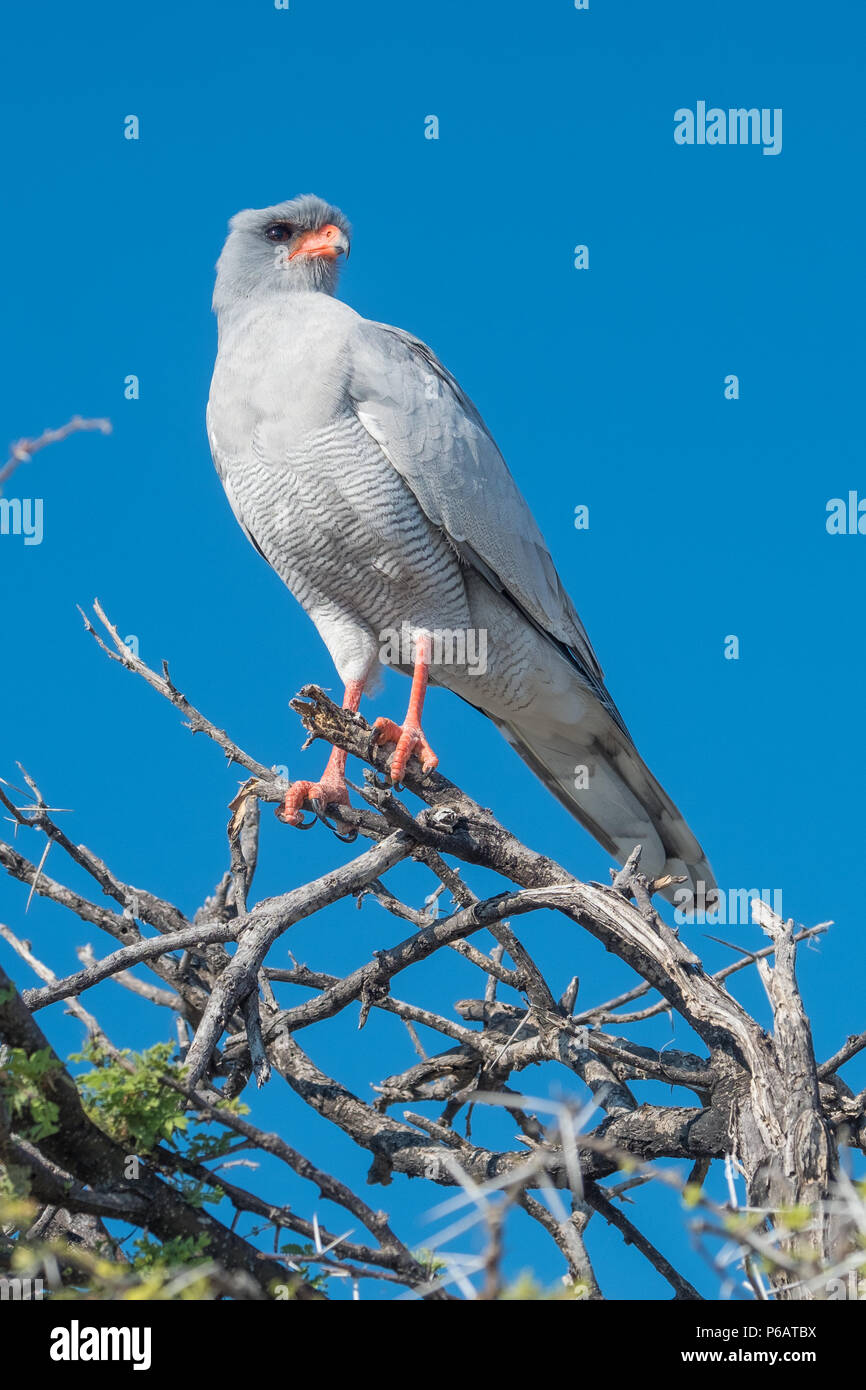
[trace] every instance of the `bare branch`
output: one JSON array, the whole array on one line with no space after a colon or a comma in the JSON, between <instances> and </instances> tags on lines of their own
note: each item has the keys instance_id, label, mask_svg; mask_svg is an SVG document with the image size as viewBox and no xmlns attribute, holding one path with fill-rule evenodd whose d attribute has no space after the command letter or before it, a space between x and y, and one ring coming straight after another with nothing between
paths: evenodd
<instances>
[{"instance_id":1,"label":"bare branch","mask_svg":"<svg viewBox=\"0 0 866 1390\"><path fill-rule=\"evenodd\" d=\"M74 433L85 431L97 431L103 434L110 434L112 430L111 422L107 419L88 419L75 415L64 425L56 429L46 429L39 437L19 439L10 446L10 457L0 470L0 488L20 465L30 461L34 455L47 446L65 439Z\"/></svg>"}]
</instances>

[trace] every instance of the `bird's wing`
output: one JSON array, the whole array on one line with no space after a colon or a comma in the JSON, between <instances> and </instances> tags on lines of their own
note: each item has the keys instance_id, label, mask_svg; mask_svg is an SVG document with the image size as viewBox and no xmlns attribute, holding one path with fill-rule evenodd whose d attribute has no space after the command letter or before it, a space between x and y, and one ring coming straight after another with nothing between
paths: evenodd
<instances>
[{"instance_id":1,"label":"bird's wing","mask_svg":"<svg viewBox=\"0 0 866 1390\"><path fill-rule=\"evenodd\" d=\"M603 672L582 623L561 582L541 532L476 407L428 346L401 329L361 319L350 337L349 391L357 416L413 492L427 517L445 532L463 560L509 598L538 627L558 643L610 709L615 710L603 685Z\"/></svg>"}]
</instances>

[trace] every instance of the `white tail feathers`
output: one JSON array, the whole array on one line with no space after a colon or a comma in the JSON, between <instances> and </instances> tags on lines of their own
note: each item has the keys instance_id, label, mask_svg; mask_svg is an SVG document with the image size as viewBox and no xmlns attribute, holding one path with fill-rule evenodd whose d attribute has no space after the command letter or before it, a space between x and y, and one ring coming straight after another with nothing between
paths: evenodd
<instances>
[{"instance_id":1,"label":"white tail feathers","mask_svg":"<svg viewBox=\"0 0 866 1390\"><path fill-rule=\"evenodd\" d=\"M677 808L644 763L629 737L600 705L594 709L591 724L585 718L578 725L562 726L534 720L531 715L518 723L496 720L499 729L525 762L561 802L621 865L638 843L642 848L640 868L651 879L665 875L684 876L687 882L662 889L664 896L682 908L684 889L711 902L717 887L713 873L700 845Z\"/></svg>"}]
</instances>

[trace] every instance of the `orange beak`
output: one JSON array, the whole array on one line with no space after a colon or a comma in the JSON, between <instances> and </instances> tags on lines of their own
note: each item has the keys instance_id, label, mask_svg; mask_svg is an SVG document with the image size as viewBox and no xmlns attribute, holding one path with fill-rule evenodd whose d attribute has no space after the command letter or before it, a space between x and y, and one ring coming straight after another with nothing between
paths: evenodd
<instances>
[{"instance_id":1,"label":"orange beak","mask_svg":"<svg viewBox=\"0 0 866 1390\"><path fill-rule=\"evenodd\" d=\"M336 225L328 224L318 229L306 233L289 257L290 260L300 255L333 259L342 253L349 257L349 242L345 234Z\"/></svg>"}]
</instances>

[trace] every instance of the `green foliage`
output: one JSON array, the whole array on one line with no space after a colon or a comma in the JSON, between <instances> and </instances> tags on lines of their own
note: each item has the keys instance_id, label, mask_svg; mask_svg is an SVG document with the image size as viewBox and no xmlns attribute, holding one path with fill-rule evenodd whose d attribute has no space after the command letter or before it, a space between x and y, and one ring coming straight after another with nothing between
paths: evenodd
<instances>
[{"instance_id":1,"label":"green foliage","mask_svg":"<svg viewBox=\"0 0 866 1390\"><path fill-rule=\"evenodd\" d=\"M4 1223L3 1211L14 1204L20 1199L26 1199L30 1190L30 1174L23 1166L0 1162L0 1229L3 1229Z\"/></svg>"},{"instance_id":2,"label":"green foliage","mask_svg":"<svg viewBox=\"0 0 866 1390\"><path fill-rule=\"evenodd\" d=\"M91 1062L94 1069L76 1079L87 1114L104 1131L138 1155L150 1153L159 1143L167 1143L183 1152L185 1157L196 1162L223 1156L231 1150L232 1134L226 1130L210 1132L207 1128L211 1121L181 1111L181 1097L172 1087L164 1084L163 1077L183 1083L185 1069L176 1059L176 1046L171 1043L158 1043L140 1053L122 1051L123 1065L91 1039L81 1054L74 1054L71 1060ZM247 1107L237 1100L221 1102L220 1108L235 1114L246 1113Z\"/></svg>"},{"instance_id":3,"label":"green foliage","mask_svg":"<svg viewBox=\"0 0 866 1390\"><path fill-rule=\"evenodd\" d=\"M202 1208L206 1202L217 1204L223 1200L225 1194L219 1186L187 1177L181 1176L174 1181L173 1185L183 1196L190 1206L197 1209Z\"/></svg>"},{"instance_id":4,"label":"green foliage","mask_svg":"<svg viewBox=\"0 0 866 1390\"><path fill-rule=\"evenodd\" d=\"M94 1070L76 1078L87 1114L98 1126L137 1155L145 1155L164 1142L190 1160L198 1163L230 1153L233 1136L230 1131L209 1128L212 1121L180 1111L181 1098L176 1090L162 1082L165 1076L182 1083L184 1070L177 1060L174 1043L158 1043L140 1053L123 1050L124 1065L91 1040L81 1054L75 1054L71 1060L92 1062ZM192 1249L181 1251L182 1243L169 1242L164 1244L145 1238L134 1243L141 1253L133 1265L154 1269L157 1263L163 1273L179 1261L185 1263L194 1256ZM219 1185L180 1174L169 1180L191 1206L201 1208L205 1203L218 1204L225 1196ZM224 1102L218 1107L232 1113L246 1113L247 1107L237 1100Z\"/></svg>"},{"instance_id":5,"label":"green foliage","mask_svg":"<svg viewBox=\"0 0 866 1390\"><path fill-rule=\"evenodd\" d=\"M32 1273L42 1269L46 1252L51 1250L64 1268L74 1267L77 1275L62 1287L53 1289L50 1296L52 1302L79 1301L171 1301L206 1300L218 1296L211 1284L213 1267L204 1250L208 1237L173 1238L163 1244L143 1238L135 1242L139 1253L128 1263L120 1262L109 1254L96 1253L83 1249L71 1250L64 1242L44 1242L35 1250L22 1250L14 1266L23 1273Z\"/></svg>"},{"instance_id":6,"label":"green foliage","mask_svg":"<svg viewBox=\"0 0 866 1390\"><path fill-rule=\"evenodd\" d=\"M27 1241L11 1239L15 1232L24 1232L31 1226L39 1211L39 1204L30 1200L6 1199L0 1195L0 1249L3 1235L9 1239L4 1254L11 1274L23 1277L43 1277L49 1260L64 1271L64 1285L45 1292L52 1301L71 1301L208 1299L215 1296L208 1281L212 1267L207 1252L209 1236L179 1237L162 1243L143 1235L132 1243L137 1253L129 1261L119 1260L109 1240L101 1247L71 1246L63 1239ZM193 1273L198 1269L202 1270L199 1278Z\"/></svg>"},{"instance_id":7,"label":"green foliage","mask_svg":"<svg viewBox=\"0 0 866 1390\"><path fill-rule=\"evenodd\" d=\"M198 1236L175 1237L162 1243L144 1235L133 1241L133 1247L139 1252L131 1262L131 1267L138 1272L162 1272L176 1271L177 1267L190 1267L207 1262L208 1258L206 1250L211 1238L206 1233Z\"/></svg>"},{"instance_id":8,"label":"green foliage","mask_svg":"<svg viewBox=\"0 0 866 1390\"><path fill-rule=\"evenodd\" d=\"M201 1162L224 1156L230 1152L234 1135L230 1130L212 1133L204 1131L199 1133L189 1133L185 1136L184 1155L191 1160ZM226 1101L220 1104L220 1109L224 1109L228 1112L240 1114L247 1113L248 1107L237 1101ZM195 1115L192 1122L201 1128L209 1122Z\"/></svg>"},{"instance_id":9,"label":"green foliage","mask_svg":"<svg viewBox=\"0 0 866 1390\"><path fill-rule=\"evenodd\" d=\"M138 1154L150 1152L160 1141L176 1145L176 1134L187 1129L190 1118L178 1110L178 1094L160 1082L160 1076L167 1074L180 1078L179 1068L171 1062L176 1049L172 1043L158 1043L138 1055L125 1050L122 1054L130 1069L122 1066L92 1040L81 1054L75 1054L72 1060L93 1062L95 1069L77 1078L85 1109L91 1119L113 1138Z\"/></svg>"},{"instance_id":10,"label":"green foliage","mask_svg":"<svg viewBox=\"0 0 866 1390\"><path fill-rule=\"evenodd\" d=\"M760 1227L765 1219L762 1213L746 1210L726 1213L722 1219L725 1230L733 1236L740 1238L749 1234Z\"/></svg>"},{"instance_id":11,"label":"green foliage","mask_svg":"<svg viewBox=\"0 0 866 1390\"><path fill-rule=\"evenodd\" d=\"M52 1074L59 1072L59 1063L53 1058L50 1048L45 1047L29 1055L21 1048L5 1048L0 1075L0 1093L11 1115L17 1120L24 1120L17 1127L22 1136L35 1144L58 1131L58 1105L45 1093L51 1090L53 1083Z\"/></svg>"},{"instance_id":12,"label":"green foliage","mask_svg":"<svg viewBox=\"0 0 866 1390\"><path fill-rule=\"evenodd\" d=\"M564 1282L552 1287L545 1287L537 1283L529 1272L524 1272L499 1294L499 1301L585 1301L589 1292L587 1284L582 1282Z\"/></svg>"},{"instance_id":13,"label":"green foliage","mask_svg":"<svg viewBox=\"0 0 866 1390\"><path fill-rule=\"evenodd\" d=\"M776 1225L783 1229L787 1229L793 1232L804 1230L813 1221L815 1213L809 1206L801 1205L780 1210L776 1217Z\"/></svg>"},{"instance_id":14,"label":"green foliage","mask_svg":"<svg viewBox=\"0 0 866 1390\"><path fill-rule=\"evenodd\" d=\"M30 1200L19 1191L5 1190L2 1184L4 1169L0 1164L0 1232L8 1236L19 1230L28 1228L35 1219L39 1210L38 1204Z\"/></svg>"},{"instance_id":15,"label":"green foliage","mask_svg":"<svg viewBox=\"0 0 866 1390\"><path fill-rule=\"evenodd\" d=\"M17 1270L41 1272L45 1256L54 1256L68 1272L70 1265L81 1274L51 1294L53 1300L81 1299L122 1300L207 1299L215 1296L210 1277L213 1267L206 1249L210 1239L205 1233L161 1241L141 1231L133 1241L128 1263L118 1259L113 1247L97 1253L51 1241L24 1242L22 1236L39 1209L28 1198L27 1173L0 1164L0 1242L9 1241L7 1254ZM118 1058L92 1039L69 1061L89 1063L90 1069L75 1078L84 1108L92 1122L122 1145L129 1157L144 1157L163 1145L196 1164L227 1155L240 1140L217 1122L183 1110L183 1098L165 1079L183 1084L184 1072L174 1043L159 1043L138 1053L125 1049ZM21 1133L34 1143L58 1131L59 1111L50 1094L60 1065L47 1048L28 1057L22 1049L5 1049L0 1055L0 1095ZM221 1202L225 1195L218 1183L181 1173L164 1177L194 1209ZM218 1108L238 1115L249 1109L238 1099L219 1103Z\"/></svg>"},{"instance_id":16,"label":"green foliage","mask_svg":"<svg viewBox=\"0 0 866 1390\"><path fill-rule=\"evenodd\" d=\"M448 1267L445 1260L435 1252L425 1247L420 1247L412 1252L414 1257L425 1269L431 1278Z\"/></svg>"}]
</instances>

